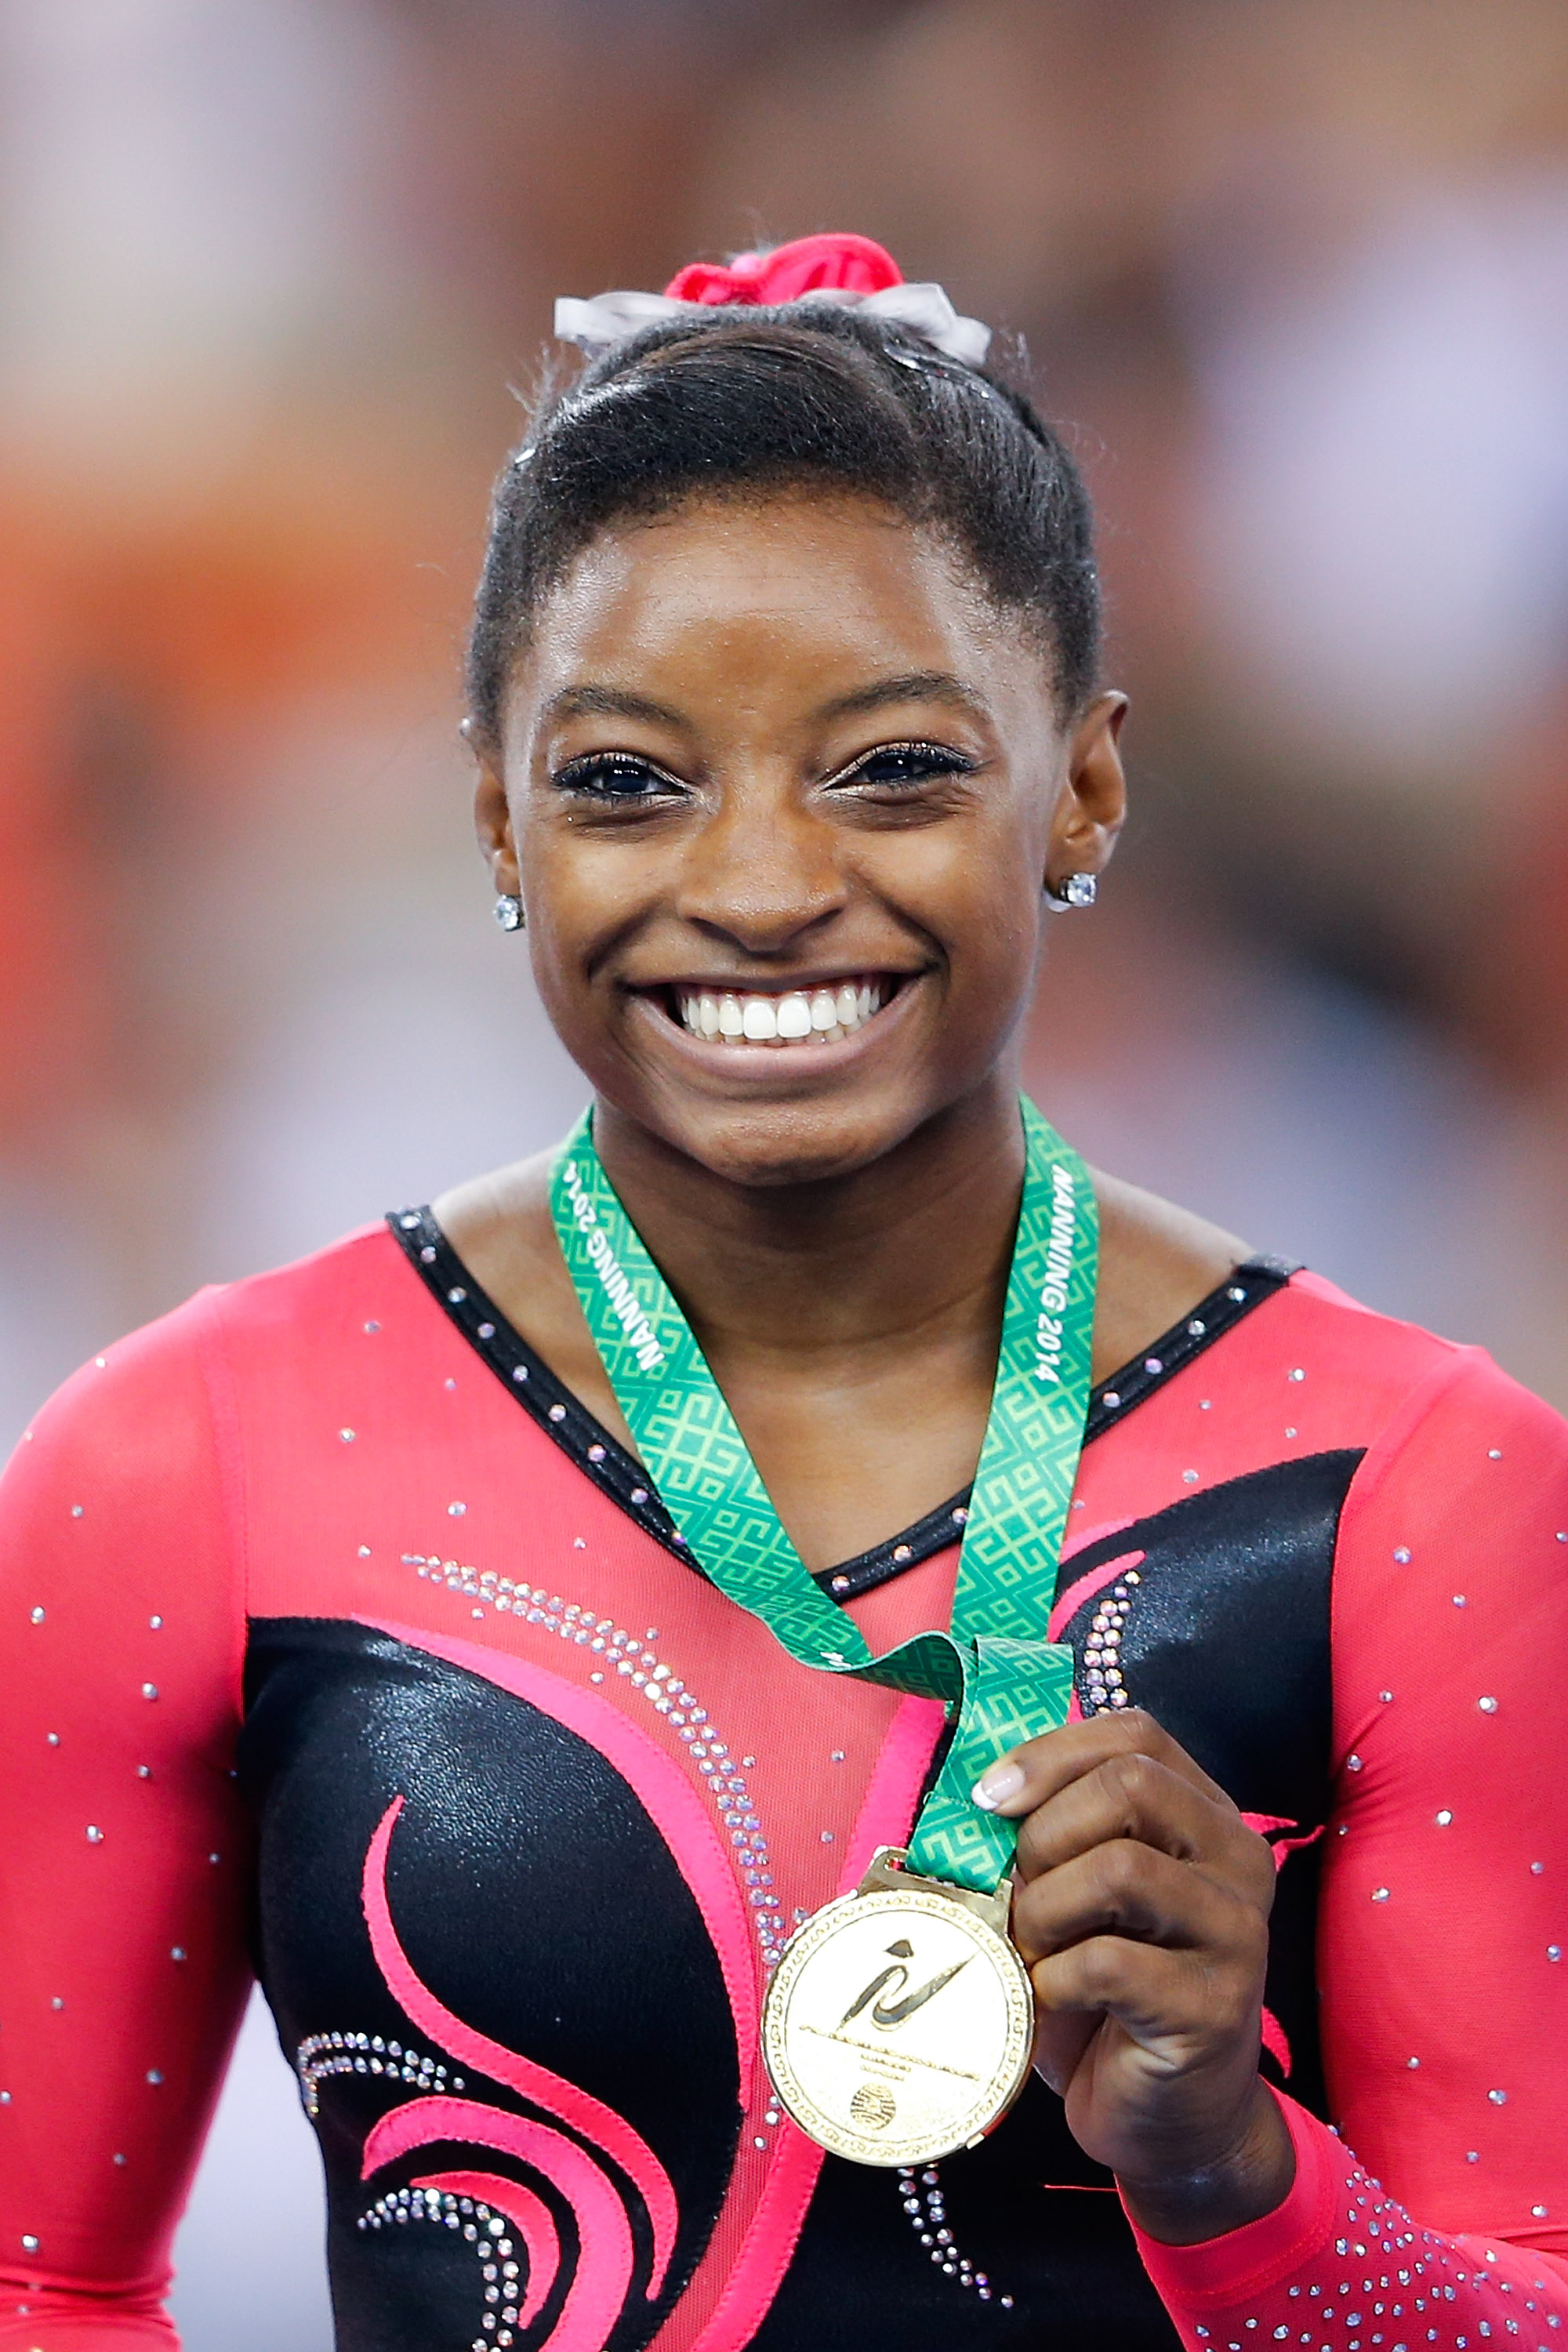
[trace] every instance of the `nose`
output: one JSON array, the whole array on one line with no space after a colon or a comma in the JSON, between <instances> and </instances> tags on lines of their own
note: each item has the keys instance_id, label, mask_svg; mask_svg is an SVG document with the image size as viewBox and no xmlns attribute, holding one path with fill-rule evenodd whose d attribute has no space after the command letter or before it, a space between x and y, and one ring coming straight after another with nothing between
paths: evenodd
<instances>
[{"instance_id":1,"label":"nose","mask_svg":"<svg viewBox=\"0 0 1568 2352\"><path fill-rule=\"evenodd\" d=\"M690 845L677 900L678 914L700 929L757 956L781 957L828 925L847 902L850 888L837 852L835 829L783 794L729 793Z\"/></svg>"}]
</instances>

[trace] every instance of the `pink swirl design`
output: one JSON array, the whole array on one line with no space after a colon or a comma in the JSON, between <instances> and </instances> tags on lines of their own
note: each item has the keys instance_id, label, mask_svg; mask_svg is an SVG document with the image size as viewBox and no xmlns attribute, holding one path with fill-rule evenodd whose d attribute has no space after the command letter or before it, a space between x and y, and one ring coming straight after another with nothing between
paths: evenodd
<instances>
[{"instance_id":1,"label":"pink swirl design","mask_svg":"<svg viewBox=\"0 0 1568 2352\"><path fill-rule=\"evenodd\" d=\"M457 2171L426 2176L411 2182L413 2189L470 2198L510 2222L523 2241L528 2267L527 2288L519 2304L518 2326L527 2327L543 2305L559 2266L560 2246L558 2231L550 2210L531 2190L502 2176L476 2171Z\"/></svg>"},{"instance_id":2,"label":"pink swirl design","mask_svg":"<svg viewBox=\"0 0 1568 2352\"><path fill-rule=\"evenodd\" d=\"M1142 1549L1130 1549L1088 1572L1069 1586L1057 1601L1050 1613L1047 1627L1047 1640L1056 1640L1073 1616L1103 1589L1126 1573L1129 1569L1140 1566L1146 1555Z\"/></svg>"},{"instance_id":3,"label":"pink swirl design","mask_svg":"<svg viewBox=\"0 0 1568 2352\"><path fill-rule=\"evenodd\" d=\"M635 2251L621 2193L581 2140L606 2157L633 2185L647 2212L653 2237L653 2262L647 2294L651 2301L664 2285L679 2218L672 2184L653 2151L625 2119L584 2091L464 2023L425 1986L408 1959L392 1919L385 1881L390 1843L405 1801L398 1795L381 1819L366 1853L361 1897L374 1957L387 1986L410 2021L450 2056L514 2091L578 2137L473 2100L441 2095L418 2097L382 2116L365 2137L361 2178L416 2148L440 2141L469 2143L517 2158L562 2190L572 2209L580 2242L574 2281L548 2341L549 2352L599 2352L624 2304L632 2275ZM560 2266L559 2237L547 2209L531 2192L498 2176L472 2175L488 2184L482 2190L464 2187L514 2221L529 2255L528 2313L540 2309ZM437 2177L419 2185L450 2189L456 2175Z\"/></svg>"},{"instance_id":4,"label":"pink swirl design","mask_svg":"<svg viewBox=\"0 0 1568 2352\"><path fill-rule=\"evenodd\" d=\"M361 2177L406 2153L437 2141L462 2140L521 2158L562 2189L572 2207L581 2242L574 2274L559 2318L547 2341L552 2352L600 2352L621 2311L631 2277L633 2255L630 2230L619 2193L584 2149L551 2127L465 2099L434 2096L413 2100L382 2118L367 2136ZM542 2304L556 2274L552 2265L540 2281L531 2270L530 2289Z\"/></svg>"}]
</instances>

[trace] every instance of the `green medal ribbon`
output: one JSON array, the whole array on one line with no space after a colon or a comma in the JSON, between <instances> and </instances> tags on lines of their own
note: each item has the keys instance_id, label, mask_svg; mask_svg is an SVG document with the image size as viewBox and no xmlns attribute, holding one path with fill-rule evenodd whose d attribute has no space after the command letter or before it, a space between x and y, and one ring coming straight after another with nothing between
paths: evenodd
<instances>
[{"instance_id":1,"label":"green medal ribbon","mask_svg":"<svg viewBox=\"0 0 1568 2352\"><path fill-rule=\"evenodd\" d=\"M609 1181L595 1145L589 1111L563 1148L552 1173L552 1205L558 1238L585 1317L643 1461L686 1547L721 1592L761 1619L798 1663L942 1701L957 1724L937 1782L921 1810L909 1853L917 1873L977 1892L994 1892L1011 1866L1016 1825L976 1807L970 1793L978 1776L1011 1748L1065 1722L1071 1696L1072 1652L1044 1639L1088 1408L1098 1252L1097 1206L1084 1163L1024 1097L1026 1164L990 1413L964 1528L950 1631L921 1633L877 1658L854 1622L819 1587L793 1547L686 1318Z\"/></svg>"}]
</instances>

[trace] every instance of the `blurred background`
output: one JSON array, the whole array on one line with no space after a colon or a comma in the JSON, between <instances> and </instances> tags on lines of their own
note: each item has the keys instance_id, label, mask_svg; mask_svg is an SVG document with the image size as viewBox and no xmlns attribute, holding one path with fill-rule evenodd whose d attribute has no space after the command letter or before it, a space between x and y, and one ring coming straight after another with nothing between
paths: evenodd
<instances>
[{"instance_id":1,"label":"blurred background","mask_svg":"<svg viewBox=\"0 0 1568 2352\"><path fill-rule=\"evenodd\" d=\"M1137 817L1099 912L1061 924L1032 1040L1036 1090L1085 1151L1400 1313L1489 1346L1523 1381L1568 1407L1568 11L1541 0L0 0L0 1438L82 1355L205 1282L240 1276L552 1137L578 1105L577 1081L541 1024L519 943L496 935L469 831L457 673L488 488L543 354L554 294L661 284L683 260L826 227L858 227L1021 341L1044 401L1068 424L1101 509L1114 680L1131 689ZM176 2303L193 2352L326 2352L315 2158L265 2017L253 2013L183 2241Z\"/></svg>"}]
</instances>

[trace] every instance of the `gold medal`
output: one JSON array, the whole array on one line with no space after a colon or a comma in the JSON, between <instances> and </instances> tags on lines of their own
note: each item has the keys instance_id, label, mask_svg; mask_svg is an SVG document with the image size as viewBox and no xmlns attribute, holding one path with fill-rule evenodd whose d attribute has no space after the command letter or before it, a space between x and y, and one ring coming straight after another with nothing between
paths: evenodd
<instances>
[{"instance_id":1,"label":"gold medal","mask_svg":"<svg viewBox=\"0 0 1568 2352\"><path fill-rule=\"evenodd\" d=\"M990 1896L909 1874L901 1850L879 1849L859 1889L816 1912L790 1937L768 1989L763 2013L763 2052L777 2096L796 2125L830 2152L860 2164L890 2168L920 2166L976 2143L1002 2119L1027 2080L1034 2043L1034 1995L1024 1963L1007 1935L1011 1885Z\"/></svg>"}]
</instances>

